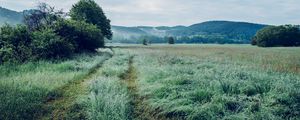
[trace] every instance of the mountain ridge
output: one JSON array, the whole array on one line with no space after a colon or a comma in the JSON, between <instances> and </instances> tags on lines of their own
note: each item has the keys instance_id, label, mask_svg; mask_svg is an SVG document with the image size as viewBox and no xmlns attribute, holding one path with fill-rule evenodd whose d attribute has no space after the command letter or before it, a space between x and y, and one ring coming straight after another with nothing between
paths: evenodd
<instances>
[{"instance_id":1,"label":"mountain ridge","mask_svg":"<svg viewBox=\"0 0 300 120\"><path fill-rule=\"evenodd\" d=\"M233 39L231 40L236 41L239 43L250 43L251 38L255 35L256 32L264 27L268 26L268 25L252 23L248 22L240 22L219 20L215 20L213 21L208 21L200 23L198 23L188 26L181 26L183 25L177 26L159 26L155 27L149 26L141 26L131 27L117 26L119 27L112 26L112 29L115 34L115 35L119 37L116 39L120 39L121 34L118 33L122 33L126 32L126 36L123 36L123 39L127 39L126 40L134 38L132 37L142 37L146 35L160 37L171 36L183 38L182 37L204 36L209 36L212 40L214 35L219 38L226 39ZM132 31L142 31L143 33L144 34L132 33L130 32ZM117 29L119 28L124 28L122 29Z\"/></svg>"},{"instance_id":2,"label":"mountain ridge","mask_svg":"<svg viewBox=\"0 0 300 120\"><path fill-rule=\"evenodd\" d=\"M0 25L2 25L6 23L9 24L13 25L20 24L22 22L23 18L23 14L24 13L15 11L5 8L4 8L0 6Z\"/></svg>"}]
</instances>

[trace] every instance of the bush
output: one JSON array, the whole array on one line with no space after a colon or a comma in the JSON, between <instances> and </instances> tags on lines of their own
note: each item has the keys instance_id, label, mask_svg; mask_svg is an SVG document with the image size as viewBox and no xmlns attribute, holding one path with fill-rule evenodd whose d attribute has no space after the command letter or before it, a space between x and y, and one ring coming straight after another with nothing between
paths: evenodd
<instances>
[{"instance_id":1,"label":"bush","mask_svg":"<svg viewBox=\"0 0 300 120\"><path fill-rule=\"evenodd\" d=\"M52 26L43 28L39 30L30 31L28 27L23 25L18 25L17 27L13 27L9 25L6 25L0 28L0 64L5 62L14 63L21 63L25 62L29 60L46 59L60 58L64 57L68 57L75 52L88 51L96 51L97 48L104 47L104 38L100 30L94 25L86 23L82 21L64 20L59 20Z\"/></svg>"},{"instance_id":2,"label":"bush","mask_svg":"<svg viewBox=\"0 0 300 120\"><path fill-rule=\"evenodd\" d=\"M49 29L44 29L40 31L36 31L32 33L32 43L31 45L33 49L33 54L32 58L35 59L47 59L58 58L67 57L71 55L73 53L74 49L73 45L70 42L66 41L56 34L53 30L48 28Z\"/></svg>"},{"instance_id":3,"label":"bush","mask_svg":"<svg viewBox=\"0 0 300 120\"><path fill-rule=\"evenodd\" d=\"M6 26L1 27L0 32L0 38L1 42L0 43L0 63L7 62L15 62L13 63L19 62L23 62L29 59L31 55L31 50L30 46L27 46L31 43L30 32L26 26L22 25L18 25L17 27L13 27L8 25L4 25Z\"/></svg>"},{"instance_id":4,"label":"bush","mask_svg":"<svg viewBox=\"0 0 300 120\"><path fill-rule=\"evenodd\" d=\"M104 47L104 33L106 38L111 38L111 34L109 20L105 16L102 10L94 1L90 0L86 1L83 0L79 3L87 3L92 5L92 9L88 6L84 6L85 11L81 14L84 14L90 10L93 10L93 14L96 15L102 12L100 16L91 16L95 17L97 24L89 21L81 20L83 21L67 20L64 19L65 13L61 11L57 11L52 7L44 3L42 3L39 5L37 10L28 11L24 13L25 16L24 21L26 25L19 25L15 27L9 25L5 25L0 28L0 64L5 62L14 63L21 63L25 62L29 60L48 59L67 57L76 52L87 51L91 51L95 52L99 48ZM106 31L103 32L100 30L105 28ZM100 22L104 20L105 24ZM74 12L73 11L74 14L81 11ZM80 5L78 4L81 9Z\"/></svg>"},{"instance_id":5,"label":"bush","mask_svg":"<svg viewBox=\"0 0 300 120\"><path fill-rule=\"evenodd\" d=\"M252 42L253 45L257 45L261 47L267 47L286 46L300 46L300 33L299 28L289 25L285 25L281 26L270 26L266 27L259 31L257 33L254 38Z\"/></svg>"},{"instance_id":6,"label":"bush","mask_svg":"<svg viewBox=\"0 0 300 120\"><path fill-rule=\"evenodd\" d=\"M97 48L104 47L104 38L102 34L100 29L97 28L97 26L83 22L83 21L66 20L62 20L58 22L54 27L56 33L75 45L76 51L78 52L84 50L95 51Z\"/></svg>"},{"instance_id":7,"label":"bush","mask_svg":"<svg viewBox=\"0 0 300 120\"><path fill-rule=\"evenodd\" d=\"M48 59L66 57L70 56L74 51L74 46L68 41L66 41L55 33L52 29L48 28L37 31L31 32L30 31L27 26L21 25L16 26L18 27L14 27L7 25L4 26L0 28L0 64L7 62L8 63L22 63L26 62L30 60L44 59Z\"/></svg>"}]
</instances>

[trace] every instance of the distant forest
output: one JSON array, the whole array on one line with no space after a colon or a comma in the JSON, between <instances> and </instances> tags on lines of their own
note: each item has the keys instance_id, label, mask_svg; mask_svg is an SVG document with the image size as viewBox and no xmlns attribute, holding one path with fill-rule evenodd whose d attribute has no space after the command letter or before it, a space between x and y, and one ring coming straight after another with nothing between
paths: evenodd
<instances>
[{"instance_id":1,"label":"distant forest","mask_svg":"<svg viewBox=\"0 0 300 120\"><path fill-rule=\"evenodd\" d=\"M184 26L166 27L168 26L155 27L143 26L133 27L111 26L114 33L113 42L122 43L142 43L142 40L146 39L152 43L166 43L167 39L166 38L171 36L176 38L176 43L207 43L230 44L247 44L251 43L251 38L255 35L257 31L267 26L267 25L256 24L243 22L219 21L210 21L188 26Z\"/></svg>"}]
</instances>

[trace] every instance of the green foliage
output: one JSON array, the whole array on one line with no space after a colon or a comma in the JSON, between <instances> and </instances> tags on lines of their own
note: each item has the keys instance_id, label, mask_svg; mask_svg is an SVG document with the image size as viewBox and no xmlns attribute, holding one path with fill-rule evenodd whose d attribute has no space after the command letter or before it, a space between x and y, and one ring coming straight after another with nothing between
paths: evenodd
<instances>
[{"instance_id":1,"label":"green foliage","mask_svg":"<svg viewBox=\"0 0 300 120\"><path fill-rule=\"evenodd\" d=\"M68 57L73 53L74 49L73 45L70 42L63 39L59 36L51 29L41 29L43 30L33 32L32 35L32 44L31 42L32 50L33 50L32 53L33 53L32 57L35 59L44 59L61 58Z\"/></svg>"},{"instance_id":2,"label":"green foliage","mask_svg":"<svg viewBox=\"0 0 300 120\"><path fill-rule=\"evenodd\" d=\"M2 63L6 62L11 63L22 63L26 62L30 60L47 59L66 57L68 57L73 53L74 49L73 45L67 41L66 41L59 36L52 30L49 28L38 31L31 32L28 28L27 26L21 25L16 26L18 27L14 27L7 25L6 25L1 28L0 35L1 42L0 45L0 62Z\"/></svg>"},{"instance_id":3,"label":"green foliage","mask_svg":"<svg viewBox=\"0 0 300 120\"><path fill-rule=\"evenodd\" d=\"M1 27L0 32L0 41L1 39L0 46L0 63L3 62L23 62L29 59L32 53L31 52L31 47L29 46L31 42L30 33L27 27L22 25L18 25L17 27L13 27L9 25L4 25L6 26Z\"/></svg>"},{"instance_id":4,"label":"green foliage","mask_svg":"<svg viewBox=\"0 0 300 120\"><path fill-rule=\"evenodd\" d=\"M59 36L52 30L48 28L49 29L43 29L39 31L30 32L28 28L26 26L20 25L16 27L8 26L10 25L6 25L1 28L0 35L1 42L0 43L0 62L21 63L25 62L29 60L44 59L48 59L62 57L66 57L70 56L73 52L74 47L73 46L69 41L66 41Z\"/></svg>"},{"instance_id":5,"label":"green foliage","mask_svg":"<svg viewBox=\"0 0 300 120\"><path fill-rule=\"evenodd\" d=\"M169 37L168 39L168 43L171 44L175 44L175 40L174 37Z\"/></svg>"},{"instance_id":6,"label":"green foliage","mask_svg":"<svg viewBox=\"0 0 300 120\"><path fill-rule=\"evenodd\" d=\"M61 10L55 10L55 8L45 3L39 3L37 7L38 8L33 10L29 10L25 12L24 13L24 23L31 31L44 29L48 27L53 26L54 23L63 18L66 14Z\"/></svg>"},{"instance_id":7,"label":"green foliage","mask_svg":"<svg viewBox=\"0 0 300 120\"><path fill-rule=\"evenodd\" d=\"M283 47L292 46L300 46L300 33L299 28L294 26L288 25L285 25L281 26L270 26L266 27L259 31L257 33L253 39L253 41L252 43L261 47L270 47L285 46Z\"/></svg>"},{"instance_id":8,"label":"green foliage","mask_svg":"<svg viewBox=\"0 0 300 120\"><path fill-rule=\"evenodd\" d=\"M47 102L47 100L51 100L51 97L59 97L62 92L56 89L64 87L67 84L74 82L74 81L82 78L88 74L92 68L102 62L110 56L95 54L81 54L75 56L71 59L64 61L51 62L49 61L29 62L21 65L14 65L10 64L0 65L0 109L1 113L0 115L0 119L9 120L25 120L40 119L39 116L46 114L51 111L52 108L49 106L45 106L45 102Z\"/></svg>"},{"instance_id":9,"label":"green foliage","mask_svg":"<svg viewBox=\"0 0 300 120\"><path fill-rule=\"evenodd\" d=\"M56 33L63 38L74 44L75 47L77 52L84 51L84 50L95 51L97 48L104 47L104 39L100 29L99 29L94 25L87 23L83 21L66 20L62 20L58 22L57 22L55 26L54 27Z\"/></svg>"},{"instance_id":10,"label":"green foliage","mask_svg":"<svg viewBox=\"0 0 300 120\"><path fill-rule=\"evenodd\" d=\"M149 43L147 39L144 38L143 41L143 45L148 45L148 43Z\"/></svg>"},{"instance_id":11,"label":"green foliage","mask_svg":"<svg viewBox=\"0 0 300 120\"><path fill-rule=\"evenodd\" d=\"M101 7L93 0L80 0L79 2L74 5L70 11L70 15L73 20L82 21L93 24L98 26L99 30L100 28L103 35L103 36L109 39L113 38L112 37L112 33L111 30L110 21L105 15Z\"/></svg>"},{"instance_id":12,"label":"green foliage","mask_svg":"<svg viewBox=\"0 0 300 120\"><path fill-rule=\"evenodd\" d=\"M100 28L104 26L104 31L110 30L110 26L109 21L104 15L101 8L93 1L89 0L83 0L78 3L78 5L74 5L74 10L81 6L82 3L87 8L86 4L91 5L94 14L102 12L101 16L92 15L97 17L90 19L91 21L82 20L78 21L70 20L64 20L65 13L60 10L58 12L55 8L43 3L39 4L36 10L24 11L25 19L24 18L25 25L19 25L15 27L8 25L1 27L0 36L0 64L5 62L14 63L23 63L30 60L46 59L61 58L69 57L75 52L90 51L94 52L97 48L104 47L104 38L102 32ZM84 9L83 12L88 12L91 8ZM107 20L107 23L103 23L102 19ZM97 22L97 24L92 22Z\"/></svg>"},{"instance_id":13,"label":"green foliage","mask_svg":"<svg viewBox=\"0 0 300 120\"><path fill-rule=\"evenodd\" d=\"M210 35L204 35L185 37L178 37L176 40L177 43L190 43L188 44L196 43L211 44L211 43L216 44L245 44L250 42L242 40L241 40L229 38L228 36L224 35L217 34L214 34Z\"/></svg>"},{"instance_id":14,"label":"green foliage","mask_svg":"<svg viewBox=\"0 0 300 120\"><path fill-rule=\"evenodd\" d=\"M251 45L257 45L257 41L256 40L257 38L255 36L252 38Z\"/></svg>"},{"instance_id":15,"label":"green foliage","mask_svg":"<svg viewBox=\"0 0 300 120\"><path fill-rule=\"evenodd\" d=\"M94 25L86 23L82 21L64 20L59 20L52 26L47 27L34 31L30 31L28 27L23 25L19 25L15 27L8 25L1 27L0 32L0 63L8 62L11 63L22 63L31 60L45 59L62 58L70 57L74 52L90 51L94 52L97 48L104 47L104 40L100 30Z\"/></svg>"}]
</instances>

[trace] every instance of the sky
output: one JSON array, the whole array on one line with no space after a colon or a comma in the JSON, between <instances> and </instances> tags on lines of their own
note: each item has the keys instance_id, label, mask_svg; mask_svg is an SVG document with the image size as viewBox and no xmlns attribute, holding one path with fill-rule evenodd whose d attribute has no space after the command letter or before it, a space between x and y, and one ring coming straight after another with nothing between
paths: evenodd
<instances>
[{"instance_id":1,"label":"sky","mask_svg":"<svg viewBox=\"0 0 300 120\"><path fill-rule=\"evenodd\" d=\"M238 21L258 23L275 25L286 24L300 24L300 0L95 0L103 9L108 17L112 22L113 25L131 26L138 26L142 25L153 26L167 26L186 25L186 26L206 21L215 20L223 20ZM0 6L17 11L34 8L38 2L45 2L59 9L64 9L64 11L68 11L78 0L0 0Z\"/></svg>"}]
</instances>

